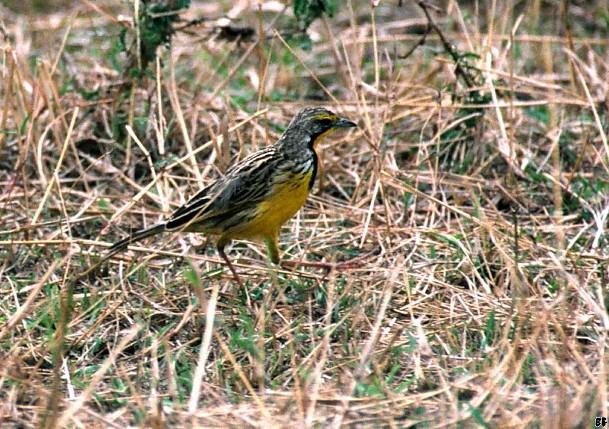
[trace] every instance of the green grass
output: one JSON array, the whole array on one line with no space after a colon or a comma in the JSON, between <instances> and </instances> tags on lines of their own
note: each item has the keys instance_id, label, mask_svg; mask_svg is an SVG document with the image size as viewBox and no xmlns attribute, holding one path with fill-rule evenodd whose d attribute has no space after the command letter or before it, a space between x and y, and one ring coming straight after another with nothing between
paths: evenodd
<instances>
[{"instance_id":1,"label":"green grass","mask_svg":"<svg viewBox=\"0 0 609 429\"><path fill-rule=\"evenodd\" d=\"M58 26L39 5L8 4L11 10L2 21L8 35L0 64L0 298L0 418L10 427L134 426L181 427L267 426L340 427L546 427L547 423L578 428L609 409L602 401L606 384L607 239L602 218L609 181L605 115L607 27L600 0L585 10L572 6L567 15L573 44L566 38L565 20L546 2L518 3L513 10L500 1L490 23L490 2L480 14L465 1L430 14L453 49L443 46L435 29L406 59L400 57L419 41L425 16L418 4L381 2L373 11L369 2L299 2L289 3L287 11L243 9L231 24L267 29L263 40L235 67L257 39L223 40L213 19L225 16L234 5L225 2L195 3L174 18L143 17L145 68L135 73L127 67L134 54L134 28L116 19L133 14L132 6L104 0L73 17L69 4L59 5L64 19ZM227 249L247 287L240 289L214 250L214 240L192 234L167 234L141 243L115 258L90 278L71 283L111 243L143 224L151 225L223 173L226 164L276 140L300 106L322 104L358 122L359 129L327 139L318 149L323 163L315 190L301 213L283 227L280 246L283 258L319 264L292 269L270 266L259 243L236 242ZM222 135L221 155L212 144L197 155L197 166L183 156ZM582 74L600 117L600 130L578 75ZM125 132L131 125L151 158L153 172L143 151ZM202 17L211 19L175 32L170 29ZM522 14L512 50L508 50L511 28ZM73 132L67 130L76 105L80 108ZM493 105L489 83L495 85L500 109ZM201 390L193 413L189 402L197 387ZM275 30L289 43L293 53L276 37ZM504 133L514 158L505 153ZM157 77L155 55L160 55L161 69ZM465 72L456 73L454 55ZM339 101L336 105L317 80ZM66 46L60 44L70 23Z\"/></svg>"}]
</instances>

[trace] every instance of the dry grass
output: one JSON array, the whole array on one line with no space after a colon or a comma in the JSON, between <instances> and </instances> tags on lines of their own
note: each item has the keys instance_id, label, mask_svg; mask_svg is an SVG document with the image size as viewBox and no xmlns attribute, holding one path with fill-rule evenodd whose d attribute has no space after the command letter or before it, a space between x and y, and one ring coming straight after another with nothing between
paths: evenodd
<instances>
[{"instance_id":1,"label":"dry grass","mask_svg":"<svg viewBox=\"0 0 609 429\"><path fill-rule=\"evenodd\" d=\"M448 1L428 10L436 26L421 42L428 20L416 2L381 2L374 11L366 1L340 2L338 16L314 22L312 50L303 50L284 32L292 11L267 2L262 10L228 2L195 2L183 18L229 16L269 36L259 40L223 40L211 20L179 33L146 78L131 87L113 66L112 51L130 10L122 1L104 0L43 12L11 2L1 7L0 61L0 427L515 427L591 427L596 416L609 416L607 348L609 171L608 120L609 66L607 0L566 5L558 1ZM299 106L321 103L359 122L360 128L323 144L323 171L308 205L281 231L284 258L320 262L320 268L277 269L266 262L261 245L235 242L230 253L249 288L240 291L208 242L196 235L168 235L144 242L111 261L97 277L77 282L70 281L112 243L132 229L158 221L239 158L274 141ZM439 35L457 47L453 54L471 53L458 71Z\"/></svg>"}]
</instances>

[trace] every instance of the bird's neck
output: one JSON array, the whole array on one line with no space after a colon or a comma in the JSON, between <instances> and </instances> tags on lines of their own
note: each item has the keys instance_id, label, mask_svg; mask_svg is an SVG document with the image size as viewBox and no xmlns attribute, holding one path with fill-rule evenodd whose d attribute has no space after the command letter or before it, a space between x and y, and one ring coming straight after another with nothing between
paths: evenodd
<instances>
[{"instance_id":1,"label":"bird's neck","mask_svg":"<svg viewBox=\"0 0 609 429\"><path fill-rule=\"evenodd\" d=\"M316 148L323 139L331 134L335 131L335 130L331 128L327 130L316 134L315 134L311 136L310 144L310 148L313 150L317 149Z\"/></svg>"}]
</instances>

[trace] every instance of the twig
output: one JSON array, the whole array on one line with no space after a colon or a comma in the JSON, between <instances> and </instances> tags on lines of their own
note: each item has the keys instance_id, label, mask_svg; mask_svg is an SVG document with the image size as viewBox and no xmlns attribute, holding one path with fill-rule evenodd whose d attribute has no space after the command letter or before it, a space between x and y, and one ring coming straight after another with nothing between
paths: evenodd
<instances>
[{"instance_id":1,"label":"twig","mask_svg":"<svg viewBox=\"0 0 609 429\"><path fill-rule=\"evenodd\" d=\"M411 56L414 51L420 46L424 45L426 41L427 37L430 34L432 27L429 23L426 27L425 32L420 40L412 46L410 50L404 54L397 57L402 60L406 59Z\"/></svg>"},{"instance_id":2,"label":"twig","mask_svg":"<svg viewBox=\"0 0 609 429\"><path fill-rule=\"evenodd\" d=\"M417 2L425 14L428 21L428 25L431 26L438 35L446 52L450 55L454 62L455 66L455 73L463 79L467 87L470 88L477 86L472 78L463 68L461 64L462 62L461 58L454 46L448 41L429 13L428 7L433 7L423 0Z\"/></svg>"}]
</instances>

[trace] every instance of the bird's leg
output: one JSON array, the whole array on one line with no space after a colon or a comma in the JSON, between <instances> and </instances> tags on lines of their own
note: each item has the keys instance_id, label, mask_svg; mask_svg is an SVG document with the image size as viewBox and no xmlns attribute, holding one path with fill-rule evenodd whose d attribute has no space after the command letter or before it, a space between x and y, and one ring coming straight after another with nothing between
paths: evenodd
<instances>
[{"instance_id":1,"label":"bird's leg","mask_svg":"<svg viewBox=\"0 0 609 429\"><path fill-rule=\"evenodd\" d=\"M265 237L265 241L267 248L267 252L270 259L273 264L283 267L287 267L294 268L300 266L316 268L335 269L347 269L356 267L357 265L348 261L339 263L314 262L306 261L292 261L288 260L280 261L278 246L278 233Z\"/></svg>"},{"instance_id":2,"label":"bird's leg","mask_svg":"<svg viewBox=\"0 0 609 429\"><path fill-rule=\"evenodd\" d=\"M278 246L277 239L277 234L266 237L265 240L268 255L272 263L276 265L280 262Z\"/></svg>"},{"instance_id":3,"label":"bird's leg","mask_svg":"<svg viewBox=\"0 0 609 429\"><path fill-rule=\"evenodd\" d=\"M225 262L231 271L236 281L240 287L244 288L244 285L234 267L224 251L225 246L229 242L226 240L220 239L217 245L217 249L218 253Z\"/></svg>"}]
</instances>

